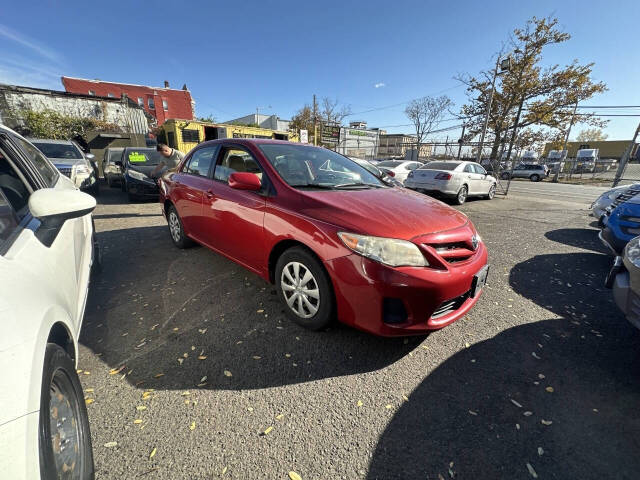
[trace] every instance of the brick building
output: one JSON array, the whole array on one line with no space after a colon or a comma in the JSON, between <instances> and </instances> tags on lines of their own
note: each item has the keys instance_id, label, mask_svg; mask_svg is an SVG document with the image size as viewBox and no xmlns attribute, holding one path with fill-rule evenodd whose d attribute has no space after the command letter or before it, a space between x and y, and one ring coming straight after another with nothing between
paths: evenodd
<instances>
[{"instance_id":1,"label":"brick building","mask_svg":"<svg viewBox=\"0 0 640 480\"><path fill-rule=\"evenodd\" d=\"M143 108L157 120L158 125L162 125L166 120L171 118L178 119L193 120L195 116L195 104L185 83L182 89L178 90L169 88L169 82L165 81L163 87L154 87L97 80L82 79L62 76L62 84L67 92L100 97L119 98L124 94Z\"/></svg>"}]
</instances>

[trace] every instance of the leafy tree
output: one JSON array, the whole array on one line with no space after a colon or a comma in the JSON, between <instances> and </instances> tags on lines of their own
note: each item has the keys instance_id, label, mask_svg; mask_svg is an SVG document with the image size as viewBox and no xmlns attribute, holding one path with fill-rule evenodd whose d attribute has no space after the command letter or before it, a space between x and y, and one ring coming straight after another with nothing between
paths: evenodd
<instances>
[{"instance_id":1,"label":"leafy tree","mask_svg":"<svg viewBox=\"0 0 640 480\"><path fill-rule=\"evenodd\" d=\"M196 120L201 122L216 123L216 122L215 118L211 115L209 115L205 117L197 117L197 119Z\"/></svg>"},{"instance_id":2,"label":"leafy tree","mask_svg":"<svg viewBox=\"0 0 640 480\"><path fill-rule=\"evenodd\" d=\"M428 96L412 100L405 109L405 114L415 127L417 143L418 156L421 150L421 145L429 134L437 127L442 120L445 113L453 104L450 98L444 95L436 98Z\"/></svg>"},{"instance_id":3,"label":"leafy tree","mask_svg":"<svg viewBox=\"0 0 640 480\"><path fill-rule=\"evenodd\" d=\"M313 134L313 126L314 122L312 109L309 105L305 104L291 119L290 128L298 131L302 129L307 129L312 136Z\"/></svg>"},{"instance_id":4,"label":"leafy tree","mask_svg":"<svg viewBox=\"0 0 640 480\"><path fill-rule=\"evenodd\" d=\"M505 58L504 53L511 50L511 66L509 71L499 76L489 116L488 130L492 144L491 158L495 158L502 141L508 140L513 130L535 125L556 129L565 129L573 113L574 105L606 90L605 84L591 79L593 64L580 65L577 60L563 67L556 65L543 67L542 62L545 48L570 40L570 34L559 30L557 18L540 18L532 17L524 27L515 29L508 43L499 54L499 58ZM461 117L468 117L467 126L470 137L477 135L482 129L490 96L493 73L493 68L476 76L461 75L456 78L467 85L468 103L461 108ZM575 122L600 127L606 123L590 114L577 114Z\"/></svg>"},{"instance_id":5,"label":"leafy tree","mask_svg":"<svg viewBox=\"0 0 640 480\"><path fill-rule=\"evenodd\" d=\"M608 135L604 133L601 129L595 128L591 128L589 129L584 129L580 131L576 137L576 141L581 142L586 142L584 143L590 142L603 141L607 139Z\"/></svg>"}]
</instances>

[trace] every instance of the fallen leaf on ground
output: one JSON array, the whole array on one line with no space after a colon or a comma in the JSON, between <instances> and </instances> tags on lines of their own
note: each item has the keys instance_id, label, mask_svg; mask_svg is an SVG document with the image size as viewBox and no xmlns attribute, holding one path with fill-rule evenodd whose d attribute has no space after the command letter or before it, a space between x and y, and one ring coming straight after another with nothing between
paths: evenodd
<instances>
[{"instance_id":1,"label":"fallen leaf on ground","mask_svg":"<svg viewBox=\"0 0 640 480\"><path fill-rule=\"evenodd\" d=\"M539 456L542 456L544 453L544 451L542 447L538 447L537 451Z\"/></svg>"},{"instance_id":2,"label":"fallen leaf on ground","mask_svg":"<svg viewBox=\"0 0 640 480\"><path fill-rule=\"evenodd\" d=\"M207 376L205 376L201 378L200 383L202 383L206 382L207 378Z\"/></svg>"},{"instance_id":3,"label":"fallen leaf on ground","mask_svg":"<svg viewBox=\"0 0 640 480\"><path fill-rule=\"evenodd\" d=\"M290 479L291 480L302 480L302 478L299 474L294 471L290 471L289 473L288 471L288 475Z\"/></svg>"},{"instance_id":4,"label":"fallen leaf on ground","mask_svg":"<svg viewBox=\"0 0 640 480\"><path fill-rule=\"evenodd\" d=\"M554 392L554 388L550 386L549 386L545 388L546 391L550 393L553 393Z\"/></svg>"},{"instance_id":5,"label":"fallen leaf on ground","mask_svg":"<svg viewBox=\"0 0 640 480\"><path fill-rule=\"evenodd\" d=\"M247 409L249 412L253 412L254 411L253 407L247 407Z\"/></svg>"},{"instance_id":6,"label":"fallen leaf on ground","mask_svg":"<svg viewBox=\"0 0 640 480\"><path fill-rule=\"evenodd\" d=\"M541 359L540 358L535 352L532 352L532 356L537 359Z\"/></svg>"},{"instance_id":7,"label":"fallen leaf on ground","mask_svg":"<svg viewBox=\"0 0 640 480\"><path fill-rule=\"evenodd\" d=\"M256 313L264 313L264 309L260 309L256 311L258 312Z\"/></svg>"},{"instance_id":8,"label":"fallen leaf on ground","mask_svg":"<svg viewBox=\"0 0 640 480\"><path fill-rule=\"evenodd\" d=\"M526 411L522 414L525 416L531 416L532 414L532 412L530 411Z\"/></svg>"},{"instance_id":9,"label":"fallen leaf on ground","mask_svg":"<svg viewBox=\"0 0 640 480\"><path fill-rule=\"evenodd\" d=\"M92 388L88 388L84 391L87 393L91 393L94 392L94 389Z\"/></svg>"},{"instance_id":10,"label":"fallen leaf on ground","mask_svg":"<svg viewBox=\"0 0 640 480\"><path fill-rule=\"evenodd\" d=\"M470 410L468 410L469 414L476 416L478 415L478 413L474 411Z\"/></svg>"},{"instance_id":11,"label":"fallen leaf on ground","mask_svg":"<svg viewBox=\"0 0 640 480\"><path fill-rule=\"evenodd\" d=\"M258 360L262 358L259 356L254 356L252 357L254 360Z\"/></svg>"},{"instance_id":12,"label":"fallen leaf on ground","mask_svg":"<svg viewBox=\"0 0 640 480\"><path fill-rule=\"evenodd\" d=\"M135 424L140 424L142 423L142 419L136 419L132 422Z\"/></svg>"},{"instance_id":13,"label":"fallen leaf on ground","mask_svg":"<svg viewBox=\"0 0 640 480\"><path fill-rule=\"evenodd\" d=\"M510 400L513 404L519 408L522 408L522 405L520 403L513 399L510 399Z\"/></svg>"},{"instance_id":14,"label":"fallen leaf on ground","mask_svg":"<svg viewBox=\"0 0 640 480\"><path fill-rule=\"evenodd\" d=\"M203 328L205 329L198 329L199 333L204 334L206 333L207 329L208 328Z\"/></svg>"},{"instance_id":15,"label":"fallen leaf on ground","mask_svg":"<svg viewBox=\"0 0 640 480\"><path fill-rule=\"evenodd\" d=\"M83 374L88 375L90 374L90 371L85 371L87 370L83 371Z\"/></svg>"},{"instance_id":16,"label":"fallen leaf on ground","mask_svg":"<svg viewBox=\"0 0 640 480\"><path fill-rule=\"evenodd\" d=\"M223 475L227 472L228 468L229 467L225 466L222 471L222 475Z\"/></svg>"},{"instance_id":17,"label":"fallen leaf on ground","mask_svg":"<svg viewBox=\"0 0 640 480\"><path fill-rule=\"evenodd\" d=\"M530 463L527 463L526 466L531 476L535 479L539 478L536 472Z\"/></svg>"},{"instance_id":18,"label":"fallen leaf on ground","mask_svg":"<svg viewBox=\"0 0 640 480\"><path fill-rule=\"evenodd\" d=\"M185 391L181 393L182 396L186 396L192 394L188 391Z\"/></svg>"},{"instance_id":19,"label":"fallen leaf on ground","mask_svg":"<svg viewBox=\"0 0 640 480\"><path fill-rule=\"evenodd\" d=\"M388 404L384 407L387 409L391 409L392 407L392 405L390 404Z\"/></svg>"},{"instance_id":20,"label":"fallen leaf on ground","mask_svg":"<svg viewBox=\"0 0 640 480\"><path fill-rule=\"evenodd\" d=\"M359 407L363 406L363 402L360 400L358 400L357 405Z\"/></svg>"},{"instance_id":21,"label":"fallen leaf on ground","mask_svg":"<svg viewBox=\"0 0 640 480\"><path fill-rule=\"evenodd\" d=\"M94 402L95 400L93 398L89 398L85 400L85 403L88 405Z\"/></svg>"},{"instance_id":22,"label":"fallen leaf on ground","mask_svg":"<svg viewBox=\"0 0 640 480\"><path fill-rule=\"evenodd\" d=\"M109 448L111 448L117 446L117 442L115 441L111 441L113 442L108 442L104 444L104 447Z\"/></svg>"},{"instance_id":23,"label":"fallen leaf on ground","mask_svg":"<svg viewBox=\"0 0 640 480\"><path fill-rule=\"evenodd\" d=\"M287 353L285 355L286 358L290 358L291 356L291 354Z\"/></svg>"},{"instance_id":24,"label":"fallen leaf on ground","mask_svg":"<svg viewBox=\"0 0 640 480\"><path fill-rule=\"evenodd\" d=\"M150 330L154 330L155 328L159 326L159 324L154 324L150 329Z\"/></svg>"},{"instance_id":25,"label":"fallen leaf on ground","mask_svg":"<svg viewBox=\"0 0 640 480\"><path fill-rule=\"evenodd\" d=\"M224 370L224 375L228 377L232 377L232 373L230 371L226 370Z\"/></svg>"},{"instance_id":26,"label":"fallen leaf on ground","mask_svg":"<svg viewBox=\"0 0 640 480\"><path fill-rule=\"evenodd\" d=\"M184 358L178 358L177 360L180 365L182 365L183 361L184 363Z\"/></svg>"},{"instance_id":27,"label":"fallen leaf on ground","mask_svg":"<svg viewBox=\"0 0 640 480\"><path fill-rule=\"evenodd\" d=\"M139 412L140 411L147 409L147 406L143 405L139 405L141 406L136 406L136 408Z\"/></svg>"},{"instance_id":28,"label":"fallen leaf on ground","mask_svg":"<svg viewBox=\"0 0 640 480\"><path fill-rule=\"evenodd\" d=\"M201 355L197 357L199 358L197 359L202 360L204 360L208 357L205 355Z\"/></svg>"},{"instance_id":29,"label":"fallen leaf on ground","mask_svg":"<svg viewBox=\"0 0 640 480\"><path fill-rule=\"evenodd\" d=\"M283 414L279 414L275 417L277 420L281 420L284 416Z\"/></svg>"},{"instance_id":30,"label":"fallen leaf on ground","mask_svg":"<svg viewBox=\"0 0 640 480\"><path fill-rule=\"evenodd\" d=\"M544 420L541 420L541 423L546 426L548 426L552 424L554 422L546 420L542 419Z\"/></svg>"},{"instance_id":31,"label":"fallen leaf on ground","mask_svg":"<svg viewBox=\"0 0 640 480\"><path fill-rule=\"evenodd\" d=\"M173 328L173 331L178 331L179 329L180 328L177 327Z\"/></svg>"},{"instance_id":32,"label":"fallen leaf on ground","mask_svg":"<svg viewBox=\"0 0 640 480\"><path fill-rule=\"evenodd\" d=\"M154 447L149 456L150 459L154 457L157 451L157 448Z\"/></svg>"},{"instance_id":33,"label":"fallen leaf on ground","mask_svg":"<svg viewBox=\"0 0 640 480\"><path fill-rule=\"evenodd\" d=\"M405 395L403 394L402 396L403 400L408 401L409 401L409 398Z\"/></svg>"},{"instance_id":34,"label":"fallen leaf on ground","mask_svg":"<svg viewBox=\"0 0 640 480\"><path fill-rule=\"evenodd\" d=\"M515 429L520 430L520 426L517 422L516 427L517 428Z\"/></svg>"},{"instance_id":35,"label":"fallen leaf on ground","mask_svg":"<svg viewBox=\"0 0 640 480\"><path fill-rule=\"evenodd\" d=\"M159 373L155 375L154 374L154 378L159 378L165 375L163 374L165 373Z\"/></svg>"},{"instance_id":36,"label":"fallen leaf on ground","mask_svg":"<svg viewBox=\"0 0 640 480\"><path fill-rule=\"evenodd\" d=\"M125 367L125 365L120 366L122 367L111 369L109 373L111 375L112 375L120 373Z\"/></svg>"},{"instance_id":37,"label":"fallen leaf on ground","mask_svg":"<svg viewBox=\"0 0 640 480\"><path fill-rule=\"evenodd\" d=\"M470 344L467 342L465 342L465 348L470 348Z\"/></svg>"},{"instance_id":38,"label":"fallen leaf on ground","mask_svg":"<svg viewBox=\"0 0 640 480\"><path fill-rule=\"evenodd\" d=\"M274 427L270 426L268 427L264 430L262 434L265 435L269 434L273 429L273 428Z\"/></svg>"},{"instance_id":39,"label":"fallen leaf on ground","mask_svg":"<svg viewBox=\"0 0 640 480\"><path fill-rule=\"evenodd\" d=\"M189 428L192 432L194 430L196 426L195 421L194 421L190 424Z\"/></svg>"}]
</instances>

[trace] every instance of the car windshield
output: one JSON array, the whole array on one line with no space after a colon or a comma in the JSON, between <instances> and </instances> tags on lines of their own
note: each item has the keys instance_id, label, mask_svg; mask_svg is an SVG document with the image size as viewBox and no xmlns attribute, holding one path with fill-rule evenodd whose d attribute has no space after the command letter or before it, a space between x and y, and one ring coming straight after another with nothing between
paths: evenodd
<instances>
[{"instance_id":1,"label":"car windshield","mask_svg":"<svg viewBox=\"0 0 640 480\"><path fill-rule=\"evenodd\" d=\"M165 159L162 155L154 149L139 148L141 149L127 149L124 153L124 158L125 162L132 166L152 166L160 164Z\"/></svg>"},{"instance_id":2,"label":"car windshield","mask_svg":"<svg viewBox=\"0 0 640 480\"><path fill-rule=\"evenodd\" d=\"M108 162L110 163L114 163L122 158L122 150L111 150L109 153Z\"/></svg>"},{"instance_id":3,"label":"car windshield","mask_svg":"<svg viewBox=\"0 0 640 480\"><path fill-rule=\"evenodd\" d=\"M351 160L352 160L370 172L374 175L378 177L382 176L383 172L380 170L373 164L366 160L355 158L351 158Z\"/></svg>"},{"instance_id":4,"label":"car windshield","mask_svg":"<svg viewBox=\"0 0 640 480\"><path fill-rule=\"evenodd\" d=\"M376 164L377 166L382 167L391 168L395 168L399 166L403 163L405 162L401 161L383 161Z\"/></svg>"},{"instance_id":5,"label":"car windshield","mask_svg":"<svg viewBox=\"0 0 640 480\"><path fill-rule=\"evenodd\" d=\"M452 171L460 164L452 162L431 162L419 168L422 170L445 170Z\"/></svg>"},{"instance_id":6,"label":"car windshield","mask_svg":"<svg viewBox=\"0 0 640 480\"><path fill-rule=\"evenodd\" d=\"M82 159L83 157L79 150L74 145L70 144L51 143L34 141L33 143L47 158L62 159Z\"/></svg>"},{"instance_id":7,"label":"car windshield","mask_svg":"<svg viewBox=\"0 0 640 480\"><path fill-rule=\"evenodd\" d=\"M286 183L293 187L300 188L329 188L334 189L354 187L358 188L381 187L386 186L375 175L355 162L333 151L317 147L305 145L275 144L261 144L259 147L270 163Z\"/></svg>"}]
</instances>

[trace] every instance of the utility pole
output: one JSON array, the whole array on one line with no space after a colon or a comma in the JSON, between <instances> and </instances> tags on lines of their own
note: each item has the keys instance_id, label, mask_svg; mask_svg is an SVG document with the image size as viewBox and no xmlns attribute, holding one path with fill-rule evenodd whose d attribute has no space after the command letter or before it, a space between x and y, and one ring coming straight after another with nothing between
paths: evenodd
<instances>
[{"instance_id":1,"label":"utility pole","mask_svg":"<svg viewBox=\"0 0 640 480\"><path fill-rule=\"evenodd\" d=\"M633 138L621 158L619 166L613 183L613 187L616 187L620 181L624 172L627 163L628 163L631 152L635 144L637 138L640 132L640 124L639 124L635 131Z\"/></svg>"},{"instance_id":2,"label":"utility pole","mask_svg":"<svg viewBox=\"0 0 640 480\"><path fill-rule=\"evenodd\" d=\"M500 58L498 58L493 72L493 76L489 101L487 105L487 109L485 115L485 120L480 139L478 146L477 156L476 160L479 165L481 163L481 159L484 140L489 120L493 99L495 91L495 84L498 72L498 68L500 63Z\"/></svg>"},{"instance_id":3,"label":"utility pole","mask_svg":"<svg viewBox=\"0 0 640 480\"><path fill-rule=\"evenodd\" d=\"M554 183L558 183L559 174L561 170L564 165L564 160L568 155L567 146L572 126L575 120L575 116L578 106L578 102L576 101L568 129L564 139L563 148L561 152L561 157L558 163L558 167L556 171L552 180ZM615 179L614 181L614 187L615 185Z\"/></svg>"},{"instance_id":4,"label":"utility pole","mask_svg":"<svg viewBox=\"0 0 640 480\"><path fill-rule=\"evenodd\" d=\"M464 140L464 136L466 124L463 123L463 126L461 136L459 140L458 139L459 146L458 150L457 159L460 160L461 156L462 145Z\"/></svg>"},{"instance_id":5,"label":"utility pole","mask_svg":"<svg viewBox=\"0 0 640 480\"><path fill-rule=\"evenodd\" d=\"M513 173L514 164L515 162L511 160L511 155L513 146L517 132L518 124L523 107L524 103L524 95L519 104L519 105L510 141L507 156L507 161L510 162L510 170L506 189L504 194L507 195L510 186L511 180Z\"/></svg>"},{"instance_id":6,"label":"utility pole","mask_svg":"<svg viewBox=\"0 0 640 480\"><path fill-rule=\"evenodd\" d=\"M317 138L317 109L316 96L314 93L313 98L313 115L314 135L314 145L318 145Z\"/></svg>"}]
</instances>

